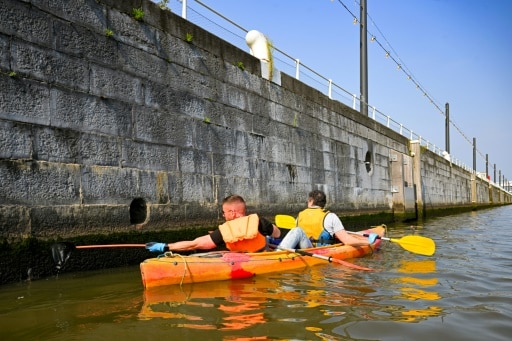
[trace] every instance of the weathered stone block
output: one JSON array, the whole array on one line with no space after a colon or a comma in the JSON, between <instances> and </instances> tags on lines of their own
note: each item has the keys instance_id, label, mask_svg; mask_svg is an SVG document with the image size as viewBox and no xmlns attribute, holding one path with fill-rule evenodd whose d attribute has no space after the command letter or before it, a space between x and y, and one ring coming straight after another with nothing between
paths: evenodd
<instances>
[{"instance_id":1,"label":"weathered stone block","mask_svg":"<svg viewBox=\"0 0 512 341\"><path fill-rule=\"evenodd\" d=\"M23 80L17 77L10 77L0 73L0 107L0 118L22 122L48 125L50 121L50 115L49 90L46 85L28 80Z\"/></svg>"},{"instance_id":2,"label":"weathered stone block","mask_svg":"<svg viewBox=\"0 0 512 341\"><path fill-rule=\"evenodd\" d=\"M32 206L39 205L66 205L80 203L80 170L78 165L68 165L44 162L25 160L0 160L0 181L2 184L2 189L0 192L0 203L7 205L11 204Z\"/></svg>"}]
</instances>

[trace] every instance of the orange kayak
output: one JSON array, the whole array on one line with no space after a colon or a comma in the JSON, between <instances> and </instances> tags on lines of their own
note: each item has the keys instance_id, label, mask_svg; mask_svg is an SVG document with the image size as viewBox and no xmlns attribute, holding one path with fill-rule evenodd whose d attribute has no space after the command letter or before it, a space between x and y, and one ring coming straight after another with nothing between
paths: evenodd
<instances>
[{"instance_id":1,"label":"orange kayak","mask_svg":"<svg viewBox=\"0 0 512 341\"><path fill-rule=\"evenodd\" d=\"M283 272L327 263L331 257L335 260L341 260L362 257L373 252L380 244L380 238L373 245L353 246L339 244L294 251L282 250L254 253L243 253L224 251L201 253L186 256L169 252L158 257L145 260L140 265L143 284L145 288L179 284L248 278L260 274L275 272ZM384 237L385 226L377 226L362 232L367 233L372 232Z\"/></svg>"}]
</instances>

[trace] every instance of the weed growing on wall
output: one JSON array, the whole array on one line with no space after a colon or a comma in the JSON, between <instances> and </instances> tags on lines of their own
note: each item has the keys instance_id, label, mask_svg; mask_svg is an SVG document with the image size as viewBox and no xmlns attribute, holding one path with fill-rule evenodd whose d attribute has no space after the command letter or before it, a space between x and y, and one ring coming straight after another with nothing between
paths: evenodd
<instances>
[{"instance_id":1,"label":"weed growing on wall","mask_svg":"<svg viewBox=\"0 0 512 341\"><path fill-rule=\"evenodd\" d=\"M170 11L169 7L168 9L168 4L169 0L162 0L158 2L158 6L163 10L168 10Z\"/></svg>"},{"instance_id":2,"label":"weed growing on wall","mask_svg":"<svg viewBox=\"0 0 512 341\"><path fill-rule=\"evenodd\" d=\"M132 14L135 19L135 20L140 21L143 19L144 15L144 10L143 12L142 8L133 8L132 13Z\"/></svg>"}]
</instances>

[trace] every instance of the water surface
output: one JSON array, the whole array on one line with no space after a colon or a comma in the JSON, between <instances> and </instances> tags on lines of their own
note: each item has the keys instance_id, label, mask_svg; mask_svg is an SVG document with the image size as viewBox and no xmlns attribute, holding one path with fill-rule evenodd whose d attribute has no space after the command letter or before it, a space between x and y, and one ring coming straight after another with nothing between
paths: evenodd
<instances>
[{"instance_id":1,"label":"water surface","mask_svg":"<svg viewBox=\"0 0 512 341\"><path fill-rule=\"evenodd\" d=\"M395 243L386 242L384 249L366 258L353 260L354 263L374 268L375 272L358 272L336 264L327 264L299 271L273 274L242 280L167 287L145 291L142 286L138 267L134 267L95 272L61 274L57 277L0 286L0 336L2 340L27 339L50 340L111 340L118 337L127 340L161 339L186 340L479 340L509 340L512 333L512 242L508 235L512 214L512 206L427 220L422 226L389 226L388 236L396 238L411 234L422 235L436 240L437 250L433 257L425 257L408 252Z\"/></svg>"}]
</instances>

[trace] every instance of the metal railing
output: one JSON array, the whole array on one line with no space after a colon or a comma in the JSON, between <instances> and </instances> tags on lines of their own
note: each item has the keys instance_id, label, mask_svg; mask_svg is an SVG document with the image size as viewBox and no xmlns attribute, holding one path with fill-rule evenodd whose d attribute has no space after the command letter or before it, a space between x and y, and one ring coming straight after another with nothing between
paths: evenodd
<instances>
[{"instance_id":1,"label":"metal railing","mask_svg":"<svg viewBox=\"0 0 512 341\"><path fill-rule=\"evenodd\" d=\"M293 57L273 46L273 53L274 67L278 70L296 78L306 84L326 94L330 99L339 101L355 110L359 111L361 100L357 95L350 92L332 81L332 80L321 75L311 68L301 62L300 59ZM199 0L192 0L200 6L189 6L190 0L176 0L180 7L168 5L171 10L180 11L183 18L188 20L234 45L243 50L248 50L245 40L245 35L249 31L208 6ZM421 146L443 157L444 148L443 150L423 137L374 107L368 103L369 115L372 119L404 136L410 140L417 140ZM475 173L473 169L465 164L460 160L450 155L451 162L456 165L471 173Z\"/></svg>"}]
</instances>

